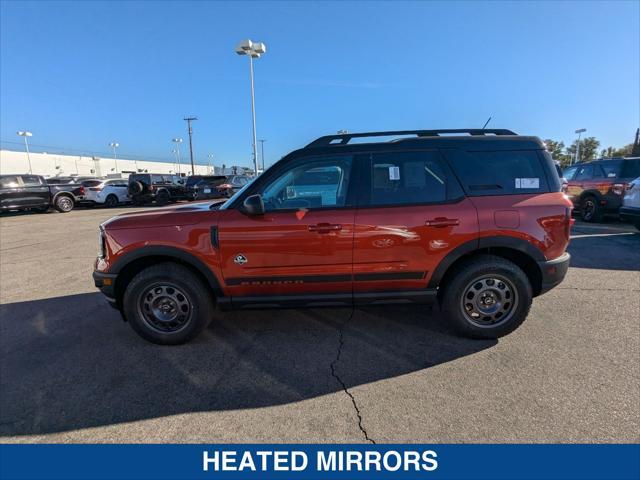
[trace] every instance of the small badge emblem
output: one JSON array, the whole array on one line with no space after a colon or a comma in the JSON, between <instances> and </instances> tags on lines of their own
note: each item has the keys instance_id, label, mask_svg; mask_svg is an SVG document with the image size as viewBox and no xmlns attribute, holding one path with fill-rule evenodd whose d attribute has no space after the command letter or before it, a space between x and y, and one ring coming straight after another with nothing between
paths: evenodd
<instances>
[{"instance_id":1,"label":"small badge emblem","mask_svg":"<svg viewBox=\"0 0 640 480\"><path fill-rule=\"evenodd\" d=\"M246 257L242 254L237 254L234 259L234 263L235 263L239 265L244 265L248 261Z\"/></svg>"}]
</instances>

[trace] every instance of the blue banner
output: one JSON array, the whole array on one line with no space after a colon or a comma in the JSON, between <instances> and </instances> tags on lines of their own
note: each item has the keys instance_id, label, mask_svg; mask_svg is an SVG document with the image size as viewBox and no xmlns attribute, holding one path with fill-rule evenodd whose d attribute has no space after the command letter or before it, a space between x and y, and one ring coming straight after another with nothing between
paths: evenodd
<instances>
[{"instance_id":1,"label":"blue banner","mask_svg":"<svg viewBox=\"0 0 640 480\"><path fill-rule=\"evenodd\" d=\"M280 479L284 480L321 479L493 479L577 479L640 479L640 445L632 445L352 445L292 445L282 444L260 445L189 445L0 445L0 479L203 479Z\"/></svg>"}]
</instances>

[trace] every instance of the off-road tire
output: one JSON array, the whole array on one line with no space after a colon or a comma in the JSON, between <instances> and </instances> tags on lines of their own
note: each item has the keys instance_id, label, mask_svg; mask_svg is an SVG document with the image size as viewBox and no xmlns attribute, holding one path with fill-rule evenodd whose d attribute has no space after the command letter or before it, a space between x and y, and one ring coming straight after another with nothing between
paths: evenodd
<instances>
[{"instance_id":1,"label":"off-road tire","mask_svg":"<svg viewBox=\"0 0 640 480\"><path fill-rule=\"evenodd\" d=\"M170 194L165 190L161 190L156 194L155 199L156 204L162 206L167 205L171 200Z\"/></svg>"},{"instance_id":2,"label":"off-road tire","mask_svg":"<svg viewBox=\"0 0 640 480\"><path fill-rule=\"evenodd\" d=\"M131 195L135 195L143 192L144 188L144 185L139 181L134 181L130 183L129 184L128 189L128 193Z\"/></svg>"},{"instance_id":3,"label":"off-road tire","mask_svg":"<svg viewBox=\"0 0 640 480\"><path fill-rule=\"evenodd\" d=\"M214 313L214 300L211 290L191 270L179 264L170 262L164 262L147 268L138 273L131 281L127 287L123 298L123 312L125 317L137 333L143 338L153 343L165 345L175 345L184 343L194 338L204 330L210 322ZM190 306L188 319L178 331L162 331L154 326L154 322L149 320L153 315L145 305L145 301L162 285L167 285L176 290L184 297ZM156 323L160 321L155 319Z\"/></svg>"},{"instance_id":4,"label":"off-road tire","mask_svg":"<svg viewBox=\"0 0 640 480\"><path fill-rule=\"evenodd\" d=\"M440 300L441 310L445 318L461 335L472 338L485 339L495 339L506 335L516 330L527 317L532 301L532 287L528 278L521 268L504 258L492 255L484 254L472 258L456 266L454 271L446 275L445 280L446 284L442 286L443 290ZM506 280L509 289L513 289L511 311L507 313L502 321L498 320L495 324L478 325L479 321L474 321L469 318L470 314L465 312L465 304L470 301L464 298L471 284L475 283L478 278L495 278Z\"/></svg>"}]
</instances>

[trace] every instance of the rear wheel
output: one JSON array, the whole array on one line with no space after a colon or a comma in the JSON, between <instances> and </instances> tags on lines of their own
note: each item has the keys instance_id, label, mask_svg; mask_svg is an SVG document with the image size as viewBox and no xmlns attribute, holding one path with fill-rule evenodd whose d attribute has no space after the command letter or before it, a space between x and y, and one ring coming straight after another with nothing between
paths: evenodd
<instances>
[{"instance_id":1,"label":"rear wheel","mask_svg":"<svg viewBox=\"0 0 640 480\"><path fill-rule=\"evenodd\" d=\"M189 341L200 333L211 321L214 310L214 302L210 291L196 275L186 267L173 263L162 263L145 269L136 275L127 287L123 300L123 308L125 316L135 331L143 338L154 343L168 345L179 344Z\"/></svg>"},{"instance_id":2,"label":"rear wheel","mask_svg":"<svg viewBox=\"0 0 640 480\"><path fill-rule=\"evenodd\" d=\"M156 203L159 205L166 205L170 202L170 197L169 193L165 190L162 190L156 194Z\"/></svg>"},{"instance_id":3,"label":"rear wheel","mask_svg":"<svg viewBox=\"0 0 640 480\"><path fill-rule=\"evenodd\" d=\"M583 220L587 222L601 222L603 217L602 207L600 205L596 197L592 195L588 195L582 200L581 205L581 211Z\"/></svg>"},{"instance_id":4,"label":"rear wheel","mask_svg":"<svg viewBox=\"0 0 640 480\"><path fill-rule=\"evenodd\" d=\"M116 207L118 204L118 200L117 196L113 194L109 194L105 200L105 207L110 208Z\"/></svg>"},{"instance_id":5,"label":"rear wheel","mask_svg":"<svg viewBox=\"0 0 640 480\"><path fill-rule=\"evenodd\" d=\"M74 207L74 200L70 197L66 195L59 195L55 200L54 205L55 209L60 212L65 213L70 212Z\"/></svg>"},{"instance_id":6,"label":"rear wheel","mask_svg":"<svg viewBox=\"0 0 640 480\"><path fill-rule=\"evenodd\" d=\"M497 338L508 334L515 330L527 317L532 301L532 288L527 276L517 265L503 258L491 255L480 255L458 266L447 279L447 284L443 286L443 294L441 300L442 311L445 317L461 335L475 338Z\"/></svg>"}]
</instances>

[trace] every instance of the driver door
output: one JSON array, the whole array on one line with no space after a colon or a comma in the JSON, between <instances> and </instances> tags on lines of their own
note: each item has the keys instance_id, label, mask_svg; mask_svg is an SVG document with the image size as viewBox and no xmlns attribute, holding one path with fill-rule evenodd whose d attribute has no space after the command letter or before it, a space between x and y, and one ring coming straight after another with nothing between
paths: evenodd
<instances>
[{"instance_id":1,"label":"driver door","mask_svg":"<svg viewBox=\"0 0 640 480\"><path fill-rule=\"evenodd\" d=\"M234 304L284 304L292 302L311 303L350 304L352 300L352 271L355 210L350 200L351 176L353 161L351 154L327 157L306 157L292 161L285 168L271 173L252 194L260 193L265 205L265 214L249 216L237 209L228 209L223 212L218 225L222 271L225 283Z\"/></svg>"}]
</instances>

